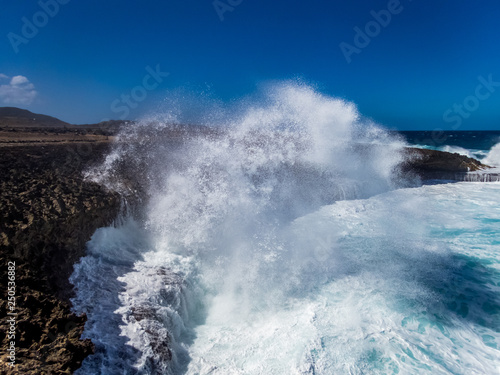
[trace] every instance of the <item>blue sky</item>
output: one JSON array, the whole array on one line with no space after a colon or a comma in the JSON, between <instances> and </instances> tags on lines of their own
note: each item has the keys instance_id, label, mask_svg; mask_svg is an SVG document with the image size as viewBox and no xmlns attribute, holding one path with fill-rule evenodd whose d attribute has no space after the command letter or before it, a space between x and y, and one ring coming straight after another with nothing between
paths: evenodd
<instances>
[{"instance_id":1,"label":"blue sky","mask_svg":"<svg viewBox=\"0 0 500 375\"><path fill-rule=\"evenodd\" d=\"M356 103L361 113L390 128L421 130L441 128L445 130L500 129L500 2L491 0L473 2L464 0L432 1L428 0L352 1L170 0L161 1L69 0L49 0L33 1L3 0L0 19L0 106L15 106L54 116L72 123L92 123L108 118L136 118L154 110L167 97L181 88L192 95L207 95L223 102L231 102L255 92L261 83L276 80L299 79L309 83L325 94L340 97Z\"/></svg>"}]
</instances>

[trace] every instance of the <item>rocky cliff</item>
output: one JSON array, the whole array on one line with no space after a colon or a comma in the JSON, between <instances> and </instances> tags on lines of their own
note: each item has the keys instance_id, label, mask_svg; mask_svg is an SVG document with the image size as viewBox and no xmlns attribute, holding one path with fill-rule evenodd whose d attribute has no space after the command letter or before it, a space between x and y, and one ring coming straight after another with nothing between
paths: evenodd
<instances>
[{"instance_id":1,"label":"rocky cliff","mask_svg":"<svg viewBox=\"0 0 500 375\"><path fill-rule=\"evenodd\" d=\"M75 262L85 254L85 244L97 228L111 224L120 210L120 197L115 193L108 192L101 186L83 180L82 169L90 164L98 161L109 147L106 143L78 144L67 143L58 145L0 147L0 208L2 215L0 226L0 277L3 285L7 285L7 265L9 261L15 262L16 281L16 310L17 316L16 339L16 365L14 370L4 366L7 360L5 350L2 350L2 373L37 374L70 374L81 365L82 360L94 350L90 340L79 341L87 317L71 314L69 300L72 289L68 280ZM7 309L7 290L3 289L0 305L3 319L0 323L0 341L3 349L8 347L7 326L5 316Z\"/></svg>"}]
</instances>

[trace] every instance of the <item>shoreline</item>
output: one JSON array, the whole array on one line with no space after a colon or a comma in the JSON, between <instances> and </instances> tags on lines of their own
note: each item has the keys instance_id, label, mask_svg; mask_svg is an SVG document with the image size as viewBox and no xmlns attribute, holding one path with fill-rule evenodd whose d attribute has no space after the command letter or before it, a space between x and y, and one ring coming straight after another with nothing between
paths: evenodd
<instances>
[{"instance_id":1,"label":"shoreline","mask_svg":"<svg viewBox=\"0 0 500 375\"><path fill-rule=\"evenodd\" d=\"M6 368L6 374L35 371L50 373L71 373L80 367L83 360L95 351L91 340L80 340L86 320L86 315L77 316L72 313L70 299L73 293L73 286L68 282L75 263L86 254L86 244L97 228L111 225L120 212L122 197L116 192L107 191L103 186L84 180L82 172L89 166L102 160L111 147L115 135L90 134L86 132L77 133L72 129L66 133L57 132L61 129L48 129L11 132L7 137L3 128L0 132L0 173L2 184L0 207L4 216L0 230L0 259L5 266L10 261L16 262L16 293L15 308L17 313L16 324L16 364L14 368ZM423 180L440 177L452 176L456 179L479 174L488 169L476 160L461 155L429 150L411 148L406 150L406 160L400 167L403 178L417 177ZM5 349L8 345L8 323L4 318L0 324L2 334L0 342ZM7 266L0 270L1 280L7 280ZM0 306L3 312L7 310L7 300L3 299ZM6 352L0 359L4 365L9 364ZM468 173L471 169L479 172Z\"/></svg>"}]
</instances>

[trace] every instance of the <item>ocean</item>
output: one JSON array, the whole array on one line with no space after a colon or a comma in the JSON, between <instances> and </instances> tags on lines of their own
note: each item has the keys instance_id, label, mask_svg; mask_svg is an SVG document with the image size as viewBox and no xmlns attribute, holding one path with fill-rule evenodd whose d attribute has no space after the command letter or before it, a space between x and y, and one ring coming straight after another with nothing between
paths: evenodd
<instances>
[{"instance_id":1,"label":"ocean","mask_svg":"<svg viewBox=\"0 0 500 375\"><path fill-rule=\"evenodd\" d=\"M306 85L276 84L260 97L241 103L229 112L201 118L200 123L210 126L217 117L217 132L174 141L157 136L183 122L174 115L147 118L132 129L125 130L103 164L89 170L86 177L118 191L131 192L121 173L126 168L139 177L147 194L139 216L122 215L113 226L98 229L87 245L87 255L77 263L70 281L75 285L74 312L88 314L84 336L96 344L96 353L86 359L77 374L465 374L500 374L500 183L463 182L435 184L407 183L394 170L401 161L401 150L409 144L475 156L491 166L500 166L499 132L451 132L432 143L432 133L418 132L391 133L363 118L352 103L323 95Z\"/></svg>"},{"instance_id":2,"label":"ocean","mask_svg":"<svg viewBox=\"0 0 500 375\"><path fill-rule=\"evenodd\" d=\"M481 160L484 160L495 146L500 143L500 131L449 131L438 130L434 131L403 131L399 132L409 144L418 147L456 153ZM494 165L495 160L487 160Z\"/></svg>"}]
</instances>

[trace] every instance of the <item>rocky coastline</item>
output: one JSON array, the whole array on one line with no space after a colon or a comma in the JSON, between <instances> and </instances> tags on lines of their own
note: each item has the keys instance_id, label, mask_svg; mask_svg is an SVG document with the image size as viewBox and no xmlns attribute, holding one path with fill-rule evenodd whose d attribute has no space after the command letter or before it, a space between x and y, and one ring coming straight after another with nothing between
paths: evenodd
<instances>
[{"instance_id":1,"label":"rocky coastline","mask_svg":"<svg viewBox=\"0 0 500 375\"><path fill-rule=\"evenodd\" d=\"M490 178L484 177L483 181L500 181L498 173L490 172L492 168L473 158L455 153L451 153L434 150L407 147L403 153L403 162L400 167L404 179L410 175L414 175L423 181L435 180L458 181L481 181L477 176L490 176Z\"/></svg>"},{"instance_id":2,"label":"rocky coastline","mask_svg":"<svg viewBox=\"0 0 500 375\"><path fill-rule=\"evenodd\" d=\"M88 340L79 340L87 317L74 315L70 309L69 299L72 294L72 287L68 280L75 262L85 254L85 244L97 228L111 224L120 210L120 196L98 185L84 180L82 172L85 167L100 160L110 146L107 142L88 143L34 144L18 146L0 147L0 179L1 183L0 208L2 215L0 230L0 276L3 285L7 285L7 262L15 262L16 328L16 365L13 369L6 365L8 361L6 350L2 350L2 374L70 374L80 367L84 358L93 352L93 344ZM3 349L8 347L6 318L1 320L0 327L0 341ZM0 305L3 314L7 310L7 290L4 290Z\"/></svg>"},{"instance_id":3,"label":"rocky coastline","mask_svg":"<svg viewBox=\"0 0 500 375\"><path fill-rule=\"evenodd\" d=\"M113 135L94 128L84 131L78 129L40 128L20 128L0 129L0 208L2 215L0 226L0 277L6 286L8 277L7 262L15 262L16 301L17 324L16 329L16 368L7 367L8 354L4 349L0 358L2 368L1 373L10 374L71 374L80 367L83 360L95 350L91 340L79 340L87 317L71 313L70 299L73 292L68 279L73 270L73 266L85 253L85 245L97 228L111 225L121 210L122 198L117 192L109 191L104 187L84 179L83 171L90 166L100 162L110 149ZM489 169L476 160L461 155L429 150L407 148L404 152L406 161L399 167L402 178L461 180L471 172ZM9 347L8 326L4 318L0 323L0 342L2 349ZM4 290L0 305L1 312L7 311L7 290Z\"/></svg>"}]
</instances>

